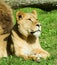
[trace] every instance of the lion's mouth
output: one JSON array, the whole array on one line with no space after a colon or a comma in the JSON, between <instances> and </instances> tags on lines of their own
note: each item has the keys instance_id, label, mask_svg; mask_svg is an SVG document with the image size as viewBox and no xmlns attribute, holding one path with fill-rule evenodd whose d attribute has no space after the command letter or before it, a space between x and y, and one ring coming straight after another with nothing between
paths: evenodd
<instances>
[{"instance_id":1,"label":"lion's mouth","mask_svg":"<svg viewBox=\"0 0 57 65\"><path fill-rule=\"evenodd\" d=\"M41 32L41 30L37 30L30 33L33 34L36 32Z\"/></svg>"},{"instance_id":2,"label":"lion's mouth","mask_svg":"<svg viewBox=\"0 0 57 65\"><path fill-rule=\"evenodd\" d=\"M31 34L37 37L39 37L41 33L41 30L37 30L32 32L31 33Z\"/></svg>"}]
</instances>

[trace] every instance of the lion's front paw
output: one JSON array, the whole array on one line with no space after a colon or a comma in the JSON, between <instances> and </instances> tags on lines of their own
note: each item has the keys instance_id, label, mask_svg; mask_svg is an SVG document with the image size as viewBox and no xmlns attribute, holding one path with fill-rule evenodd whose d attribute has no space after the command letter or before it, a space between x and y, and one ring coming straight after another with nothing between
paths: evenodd
<instances>
[{"instance_id":1,"label":"lion's front paw","mask_svg":"<svg viewBox=\"0 0 57 65\"><path fill-rule=\"evenodd\" d=\"M38 61L36 62L40 62L41 56L40 54L31 54L29 57L33 60Z\"/></svg>"},{"instance_id":2,"label":"lion's front paw","mask_svg":"<svg viewBox=\"0 0 57 65\"><path fill-rule=\"evenodd\" d=\"M51 55L46 51L44 50L40 53L42 57L42 58L46 59L47 58Z\"/></svg>"},{"instance_id":3,"label":"lion's front paw","mask_svg":"<svg viewBox=\"0 0 57 65\"><path fill-rule=\"evenodd\" d=\"M43 58L46 59L47 58L51 55L46 51L42 49L35 49L34 51L35 55L40 55L42 59Z\"/></svg>"},{"instance_id":4,"label":"lion's front paw","mask_svg":"<svg viewBox=\"0 0 57 65\"><path fill-rule=\"evenodd\" d=\"M42 54L35 54L34 56L34 60L37 60L35 61L40 62L42 56L40 55Z\"/></svg>"}]
</instances>

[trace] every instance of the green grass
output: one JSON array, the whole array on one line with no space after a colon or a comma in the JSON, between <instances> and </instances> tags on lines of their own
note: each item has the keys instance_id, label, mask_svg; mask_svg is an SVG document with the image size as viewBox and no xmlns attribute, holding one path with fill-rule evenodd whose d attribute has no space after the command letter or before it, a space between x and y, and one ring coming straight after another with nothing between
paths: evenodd
<instances>
[{"instance_id":1,"label":"green grass","mask_svg":"<svg viewBox=\"0 0 57 65\"><path fill-rule=\"evenodd\" d=\"M16 11L20 10L26 12L32 12L32 10L36 10L38 14L38 18L40 23L41 23L42 27L42 33L40 39L40 43L43 49L47 50L51 55L50 58L46 59L48 60L44 60L42 59L40 63L35 62L37 61L27 60L25 61L24 59L13 56L7 57L9 58L4 58L0 59L0 65L57 65L57 10L52 11L48 12L44 11L40 9L34 8L21 8L23 9L14 10L14 18L15 16Z\"/></svg>"}]
</instances>

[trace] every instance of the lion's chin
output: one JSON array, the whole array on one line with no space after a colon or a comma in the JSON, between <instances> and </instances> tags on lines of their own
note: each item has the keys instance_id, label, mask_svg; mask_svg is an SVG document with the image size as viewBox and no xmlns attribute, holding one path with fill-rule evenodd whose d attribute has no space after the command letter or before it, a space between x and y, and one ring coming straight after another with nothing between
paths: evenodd
<instances>
[{"instance_id":1,"label":"lion's chin","mask_svg":"<svg viewBox=\"0 0 57 65\"><path fill-rule=\"evenodd\" d=\"M32 34L36 37L40 37L41 33L40 31L39 31Z\"/></svg>"}]
</instances>

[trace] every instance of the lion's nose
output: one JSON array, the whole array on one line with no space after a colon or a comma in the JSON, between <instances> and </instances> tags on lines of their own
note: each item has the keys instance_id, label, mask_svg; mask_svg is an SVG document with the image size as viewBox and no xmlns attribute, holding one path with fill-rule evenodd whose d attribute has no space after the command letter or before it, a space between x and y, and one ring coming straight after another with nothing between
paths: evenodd
<instances>
[{"instance_id":1,"label":"lion's nose","mask_svg":"<svg viewBox=\"0 0 57 65\"><path fill-rule=\"evenodd\" d=\"M36 26L40 27L42 25L38 24Z\"/></svg>"}]
</instances>

